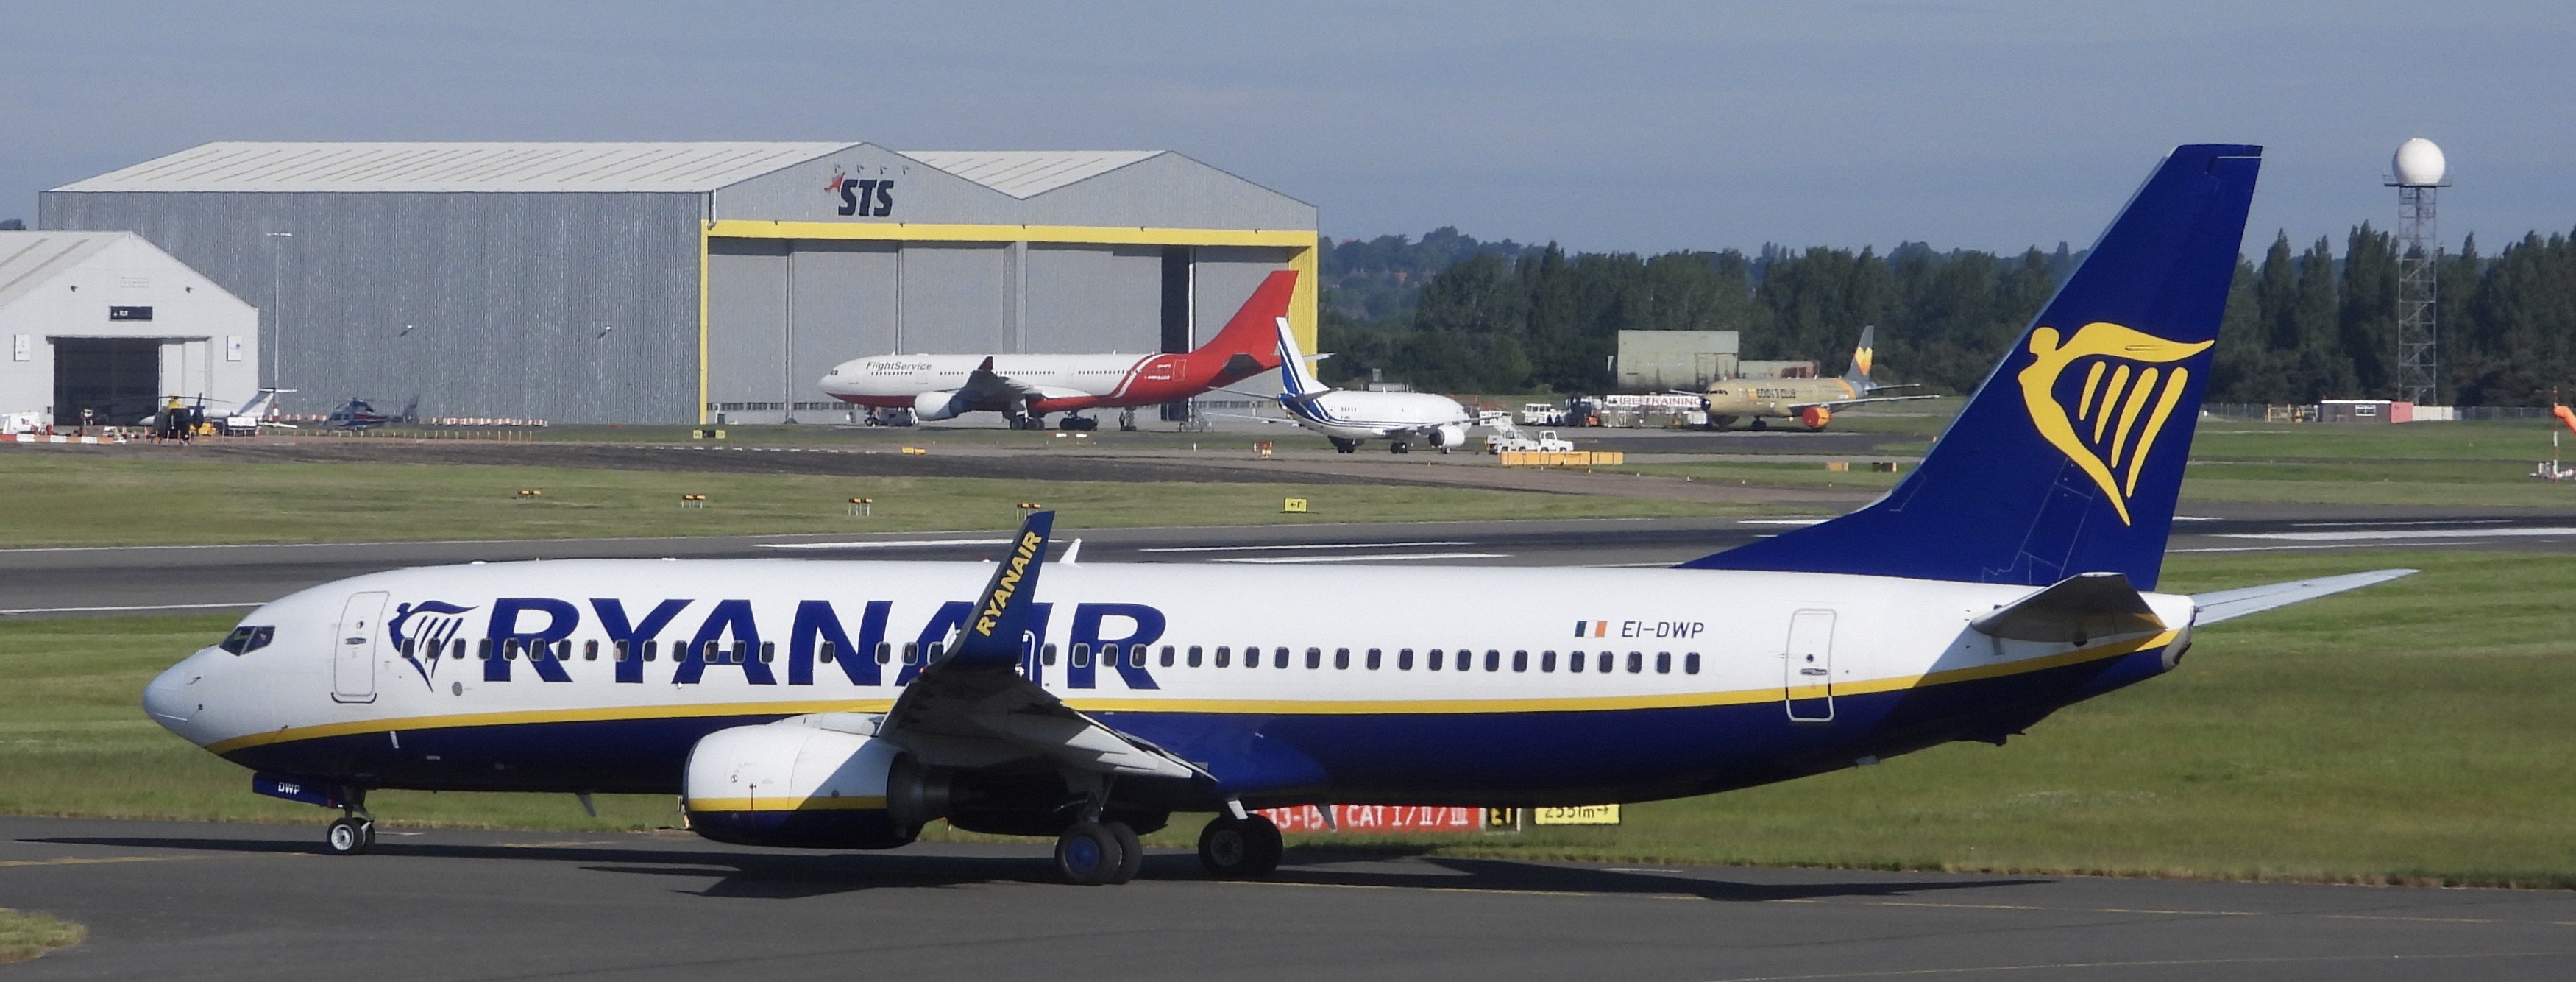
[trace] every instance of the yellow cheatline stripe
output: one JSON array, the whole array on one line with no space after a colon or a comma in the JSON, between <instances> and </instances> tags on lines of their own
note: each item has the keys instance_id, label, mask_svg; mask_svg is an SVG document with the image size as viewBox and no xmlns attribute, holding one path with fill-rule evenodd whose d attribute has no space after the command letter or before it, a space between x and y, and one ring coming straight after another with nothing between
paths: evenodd
<instances>
[{"instance_id":1,"label":"yellow cheatline stripe","mask_svg":"<svg viewBox=\"0 0 2576 982\"><path fill-rule=\"evenodd\" d=\"M277 730L240 736L205 746L207 750L221 754L236 749L309 739L380 732L544 723L611 721L739 715L797 715L828 712L882 713L891 709L893 698L820 701L723 703L655 707L647 706L604 707L566 710L542 710L457 714L349 722Z\"/></svg>"},{"instance_id":2,"label":"yellow cheatline stripe","mask_svg":"<svg viewBox=\"0 0 2576 982\"><path fill-rule=\"evenodd\" d=\"M1455 714L1595 711L1710 707L1782 701L1785 689L1767 687L1750 690L1629 696L1426 700L1290 700L1153 698L1134 695L1075 695L1066 704L1082 712L1159 712L1258 715ZM738 715L797 715L826 712L882 713L892 709L892 698L824 701L726 703L656 707L623 707L462 714L330 724L245 735L207 745L206 749L219 754L248 747L375 732L571 722L617 721ZM1919 674L1831 684L1832 695L1852 696L2016 675L2121 656L2170 644L2180 632L2169 630L2146 637L2085 648L2056 655Z\"/></svg>"},{"instance_id":3,"label":"yellow cheatline stripe","mask_svg":"<svg viewBox=\"0 0 2576 982\"><path fill-rule=\"evenodd\" d=\"M1133 245L1263 246L1314 249L1319 234L1312 230L1262 229L1222 229L984 224L795 222L734 219L708 222L708 233L711 237L994 242Z\"/></svg>"},{"instance_id":4,"label":"yellow cheatline stripe","mask_svg":"<svg viewBox=\"0 0 2576 982\"><path fill-rule=\"evenodd\" d=\"M775 812L843 810L885 810L886 798L879 796L807 797L798 798L776 797L690 798L687 802L687 810L693 813L712 812Z\"/></svg>"}]
</instances>

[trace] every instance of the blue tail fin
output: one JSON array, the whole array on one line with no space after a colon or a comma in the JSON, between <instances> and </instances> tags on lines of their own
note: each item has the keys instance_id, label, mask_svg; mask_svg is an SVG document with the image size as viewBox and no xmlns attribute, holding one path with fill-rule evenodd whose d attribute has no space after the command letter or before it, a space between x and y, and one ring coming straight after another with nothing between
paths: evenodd
<instances>
[{"instance_id":1,"label":"blue tail fin","mask_svg":"<svg viewBox=\"0 0 2576 982\"><path fill-rule=\"evenodd\" d=\"M1843 517L1683 564L1684 568L1850 573L2043 586L2085 572L2119 572L2143 590L2156 582L2260 159L2259 146L2187 144L2166 158L1933 446L1918 469L1880 500Z\"/></svg>"}]
</instances>

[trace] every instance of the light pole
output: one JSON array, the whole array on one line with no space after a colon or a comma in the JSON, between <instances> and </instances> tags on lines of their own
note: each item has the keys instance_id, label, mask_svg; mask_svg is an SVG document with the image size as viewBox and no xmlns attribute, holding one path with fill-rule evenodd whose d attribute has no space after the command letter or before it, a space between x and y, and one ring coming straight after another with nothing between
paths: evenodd
<instances>
[{"instance_id":1,"label":"light pole","mask_svg":"<svg viewBox=\"0 0 2576 982\"><path fill-rule=\"evenodd\" d=\"M265 232L272 246L272 341L270 357L270 388L282 388L283 328L284 324L282 304L282 239L292 238L293 233L285 231Z\"/></svg>"}]
</instances>

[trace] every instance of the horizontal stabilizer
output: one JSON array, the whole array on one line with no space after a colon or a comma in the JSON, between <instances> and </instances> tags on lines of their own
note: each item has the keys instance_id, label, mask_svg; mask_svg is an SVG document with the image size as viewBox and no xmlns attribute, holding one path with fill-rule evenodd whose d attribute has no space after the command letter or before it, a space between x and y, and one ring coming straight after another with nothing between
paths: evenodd
<instances>
[{"instance_id":1,"label":"horizontal stabilizer","mask_svg":"<svg viewBox=\"0 0 2576 982\"><path fill-rule=\"evenodd\" d=\"M2419 572L2408 568L2396 568L2219 591L2190 596L2197 609L2195 624L2205 625L2357 588L2393 580Z\"/></svg>"},{"instance_id":2,"label":"horizontal stabilizer","mask_svg":"<svg viewBox=\"0 0 2576 982\"><path fill-rule=\"evenodd\" d=\"M1993 637L2015 640L2086 644L2092 640L2112 636L2165 630L2167 626L2152 610L2123 574L2115 573L2087 573L2066 579L1971 621L1972 628Z\"/></svg>"}]
</instances>

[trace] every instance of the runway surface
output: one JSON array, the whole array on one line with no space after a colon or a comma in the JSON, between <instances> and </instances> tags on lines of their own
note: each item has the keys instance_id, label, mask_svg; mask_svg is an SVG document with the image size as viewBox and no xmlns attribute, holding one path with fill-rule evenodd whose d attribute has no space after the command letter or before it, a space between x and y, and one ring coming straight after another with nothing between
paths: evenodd
<instances>
[{"instance_id":1,"label":"runway surface","mask_svg":"<svg viewBox=\"0 0 2576 982\"><path fill-rule=\"evenodd\" d=\"M575 558L983 559L994 555L1006 533L986 530L888 534L218 546L0 549L0 617L73 617L241 611L312 585L375 571L421 565ZM1681 562L1816 521L1792 518L1705 518L1102 529L1058 528L1061 540L1083 539L1082 563L1134 562L1295 563L1375 563L1404 565L1659 566ZM2283 505L2203 505L2187 507L2169 547L2173 555L2388 549L2459 549L2576 552L2576 514L2523 509L2439 509L2419 507Z\"/></svg>"},{"instance_id":2,"label":"runway surface","mask_svg":"<svg viewBox=\"0 0 2576 982\"><path fill-rule=\"evenodd\" d=\"M1293 853L1273 882L1209 882L1182 851L1152 854L1138 882L1089 889L1050 883L1044 845L922 845L871 855L740 849L677 833L596 835L429 830L384 836L374 855L315 856L318 827L0 818L0 906L48 911L90 927L88 942L6 970L13 979L356 979L1093 978L1754 980L1759 979L2562 979L2576 954L2576 894L1915 873L1603 865Z\"/></svg>"}]
</instances>

